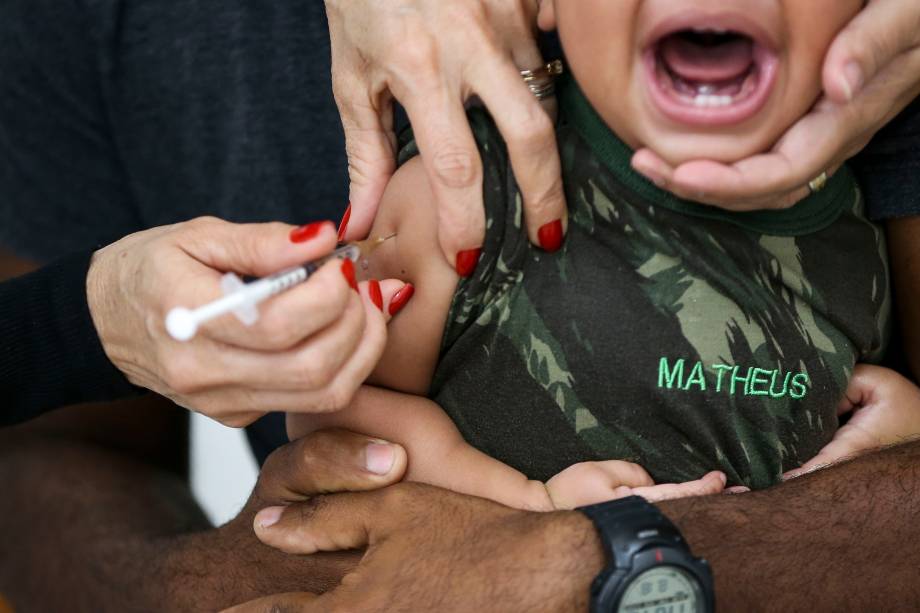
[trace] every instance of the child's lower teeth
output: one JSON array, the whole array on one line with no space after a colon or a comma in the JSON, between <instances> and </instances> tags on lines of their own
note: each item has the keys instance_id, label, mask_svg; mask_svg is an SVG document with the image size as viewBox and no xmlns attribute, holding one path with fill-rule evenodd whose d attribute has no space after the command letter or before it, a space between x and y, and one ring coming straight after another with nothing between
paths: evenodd
<instances>
[{"instance_id":1,"label":"child's lower teeth","mask_svg":"<svg viewBox=\"0 0 920 613\"><path fill-rule=\"evenodd\" d=\"M722 107L731 105L735 99L731 96L724 96L699 94L693 99L693 104L698 107Z\"/></svg>"}]
</instances>

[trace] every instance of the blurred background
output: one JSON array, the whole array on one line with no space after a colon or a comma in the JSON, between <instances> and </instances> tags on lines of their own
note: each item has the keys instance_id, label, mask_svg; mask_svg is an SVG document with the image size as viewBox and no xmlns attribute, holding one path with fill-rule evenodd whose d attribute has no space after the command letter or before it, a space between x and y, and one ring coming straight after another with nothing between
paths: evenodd
<instances>
[{"instance_id":1,"label":"blurred background","mask_svg":"<svg viewBox=\"0 0 920 613\"><path fill-rule=\"evenodd\" d=\"M191 433L191 479L193 492L211 521L216 525L221 525L234 517L246 501L256 481L258 470L257 464L247 442L244 430L228 428L211 419L192 412Z\"/></svg>"}]
</instances>

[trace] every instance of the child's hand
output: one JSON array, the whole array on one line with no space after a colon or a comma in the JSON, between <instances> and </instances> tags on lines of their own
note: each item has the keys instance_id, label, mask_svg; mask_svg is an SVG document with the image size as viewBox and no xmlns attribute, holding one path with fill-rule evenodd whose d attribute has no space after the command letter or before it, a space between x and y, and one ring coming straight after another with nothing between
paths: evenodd
<instances>
[{"instance_id":1,"label":"child's hand","mask_svg":"<svg viewBox=\"0 0 920 613\"><path fill-rule=\"evenodd\" d=\"M832 441L820 451L818 455L799 468L785 473L784 478L791 478L859 454L920 436L920 389L908 380L892 370L874 366L858 365L855 369L850 384L838 410L838 414L853 413L849 421L837 431Z\"/></svg>"},{"instance_id":2,"label":"child's hand","mask_svg":"<svg viewBox=\"0 0 920 613\"><path fill-rule=\"evenodd\" d=\"M725 475L720 472L710 472L699 480L676 484L663 484L657 485L643 468L637 464L616 460L596 462L586 462L572 465L549 480L545 485L555 509L569 509L632 495L641 496L652 502L676 498L717 494L723 491L726 481Z\"/></svg>"}]
</instances>

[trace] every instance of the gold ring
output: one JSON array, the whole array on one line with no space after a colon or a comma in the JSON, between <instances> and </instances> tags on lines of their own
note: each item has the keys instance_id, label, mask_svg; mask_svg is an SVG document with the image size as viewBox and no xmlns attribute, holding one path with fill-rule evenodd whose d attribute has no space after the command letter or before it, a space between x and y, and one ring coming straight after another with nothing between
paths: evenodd
<instances>
[{"instance_id":1,"label":"gold ring","mask_svg":"<svg viewBox=\"0 0 920 613\"><path fill-rule=\"evenodd\" d=\"M534 96L539 100L543 100L552 96L555 94L555 79L564 72L564 68L563 63L559 60L555 60L535 69L520 71L520 75Z\"/></svg>"},{"instance_id":2,"label":"gold ring","mask_svg":"<svg viewBox=\"0 0 920 613\"><path fill-rule=\"evenodd\" d=\"M808 183L809 190L813 194L819 192L825 188L827 184L828 180L828 176L827 172L821 172L823 173Z\"/></svg>"}]
</instances>

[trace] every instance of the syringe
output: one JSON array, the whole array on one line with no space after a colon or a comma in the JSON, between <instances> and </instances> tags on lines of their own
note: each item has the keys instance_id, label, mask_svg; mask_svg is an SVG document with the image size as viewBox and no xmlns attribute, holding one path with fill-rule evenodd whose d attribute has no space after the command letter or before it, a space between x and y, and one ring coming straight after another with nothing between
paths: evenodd
<instances>
[{"instance_id":1,"label":"syringe","mask_svg":"<svg viewBox=\"0 0 920 613\"><path fill-rule=\"evenodd\" d=\"M220 281L224 297L197 308L176 307L170 310L165 321L165 326L171 337L178 341L187 341L193 339L201 324L231 312L245 325L253 325L259 318L257 306L264 300L290 289L304 282L324 264L333 259L347 259L357 262L371 253L378 246L395 235L346 244L338 248L328 255L315 261L287 269L267 277L246 284L236 273L226 273Z\"/></svg>"}]
</instances>

